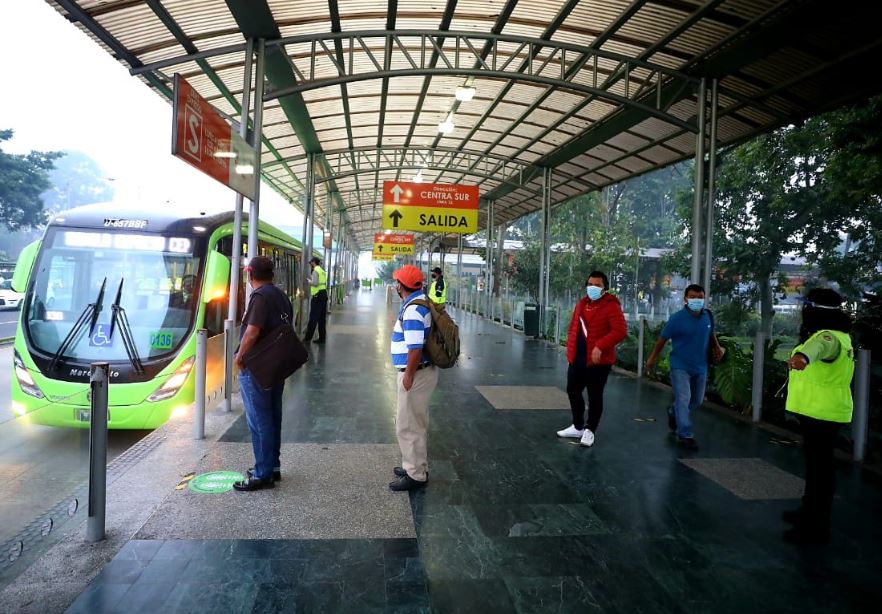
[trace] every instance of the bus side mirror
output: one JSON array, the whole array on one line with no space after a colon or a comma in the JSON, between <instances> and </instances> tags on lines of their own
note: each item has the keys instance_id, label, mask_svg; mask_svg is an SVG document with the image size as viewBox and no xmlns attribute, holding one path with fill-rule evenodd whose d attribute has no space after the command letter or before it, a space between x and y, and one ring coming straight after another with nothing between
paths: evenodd
<instances>
[{"instance_id":1,"label":"bus side mirror","mask_svg":"<svg viewBox=\"0 0 882 614\"><path fill-rule=\"evenodd\" d=\"M218 251L211 251L208 256L208 260L206 265L205 280L203 296L203 302L208 303L214 300L227 296L229 289L231 264L229 259Z\"/></svg>"},{"instance_id":2,"label":"bus side mirror","mask_svg":"<svg viewBox=\"0 0 882 614\"><path fill-rule=\"evenodd\" d=\"M30 275L38 252L41 244L41 240L37 240L26 246L21 252L17 261L11 284L14 291L23 293L26 291Z\"/></svg>"}]
</instances>

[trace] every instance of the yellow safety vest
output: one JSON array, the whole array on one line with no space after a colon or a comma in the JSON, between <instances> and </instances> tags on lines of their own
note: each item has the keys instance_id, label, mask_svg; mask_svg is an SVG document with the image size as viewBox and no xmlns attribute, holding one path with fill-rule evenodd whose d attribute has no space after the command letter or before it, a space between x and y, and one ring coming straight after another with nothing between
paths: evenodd
<instances>
[{"instance_id":1,"label":"yellow safety vest","mask_svg":"<svg viewBox=\"0 0 882 614\"><path fill-rule=\"evenodd\" d=\"M429 297L432 301L438 304L446 304L448 284L446 282L441 292L441 296L437 296L436 287L437 281L433 281L430 286Z\"/></svg>"},{"instance_id":2,"label":"yellow safety vest","mask_svg":"<svg viewBox=\"0 0 882 614\"><path fill-rule=\"evenodd\" d=\"M791 369L789 373L786 407L787 411L821 420L848 424L852 420L853 402L851 391L851 383L854 370L854 356L850 335L837 331L823 330L817 332L804 343L793 349L791 356L800 352L805 345L820 335L833 335L840 343L840 354L831 362L812 360L803 371Z\"/></svg>"},{"instance_id":3,"label":"yellow safety vest","mask_svg":"<svg viewBox=\"0 0 882 614\"><path fill-rule=\"evenodd\" d=\"M327 289L327 275L320 265L316 265L314 269L318 276L319 282L318 286L310 286L310 295L313 296L317 295L321 291Z\"/></svg>"}]
</instances>

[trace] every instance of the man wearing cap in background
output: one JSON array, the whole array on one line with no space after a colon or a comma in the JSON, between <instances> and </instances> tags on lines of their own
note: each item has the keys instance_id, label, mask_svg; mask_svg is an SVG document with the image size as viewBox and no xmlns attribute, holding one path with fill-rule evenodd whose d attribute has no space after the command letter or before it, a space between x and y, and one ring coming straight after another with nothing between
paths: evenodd
<instances>
[{"instance_id":1,"label":"man wearing cap in background","mask_svg":"<svg viewBox=\"0 0 882 614\"><path fill-rule=\"evenodd\" d=\"M438 369L429 363L423 351L432 323L429 307L413 303L418 300L426 301L426 296L423 290L424 278L422 271L414 265L405 265L392 273L396 283L396 291L403 301L394 325L391 340L391 361L397 372L397 407L396 432L402 456L402 465L393 469L396 479L388 485L394 491L405 491L424 487L427 481L427 456L428 408L430 397L438 382Z\"/></svg>"},{"instance_id":2,"label":"man wearing cap in background","mask_svg":"<svg viewBox=\"0 0 882 614\"><path fill-rule=\"evenodd\" d=\"M432 271L432 278L433 280L430 286L429 295L430 300L439 305L442 306L446 304L447 294L447 287L443 277L443 270L439 267L435 267Z\"/></svg>"},{"instance_id":3,"label":"man wearing cap in background","mask_svg":"<svg viewBox=\"0 0 882 614\"><path fill-rule=\"evenodd\" d=\"M304 343L309 343L312 339L317 326L318 328L318 338L314 341L320 345L326 342L326 323L328 302L327 285L327 274L321 266L321 258L314 257L309 260L312 270L310 281L310 291L311 299L308 326L304 338Z\"/></svg>"}]
</instances>

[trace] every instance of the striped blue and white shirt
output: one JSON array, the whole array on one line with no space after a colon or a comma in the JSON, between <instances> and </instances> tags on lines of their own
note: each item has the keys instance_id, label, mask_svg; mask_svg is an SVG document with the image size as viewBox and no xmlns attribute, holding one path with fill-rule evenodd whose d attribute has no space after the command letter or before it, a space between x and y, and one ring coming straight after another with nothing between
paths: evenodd
<instances>
[{"instance_id":1,"label":"striped blue and white shirt","mask_svg":"<svg viewBox=\"0 0 882 614\"><path fill-rule=\"evenodd\" d=\"M432 321L429 309L421 305L409 305L410 302L416 299L421 299L425 300L426 296L422 290L410 295L401 308L394 324L391 340L391 355L393 367L402 368L407 367L407 360L408 350L423 348L429 333ZM421 362L427 362L427 358L424 353Z\"/></svg>"}]
</instances>

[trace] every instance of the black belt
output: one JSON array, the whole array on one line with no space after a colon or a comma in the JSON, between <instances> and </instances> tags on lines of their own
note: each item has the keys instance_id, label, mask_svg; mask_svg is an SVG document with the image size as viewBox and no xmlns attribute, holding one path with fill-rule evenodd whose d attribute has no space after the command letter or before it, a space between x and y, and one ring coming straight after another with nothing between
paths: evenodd
<instances>
[{"instance_id":1,"label":"black belt","mask_svg":"<svg viewBox=\"0 0 882 614\"><path fill-rule=\"evenodd\" d=\"M417 366L416 370L418 370L426 368L432 366L431 363L422 363ZM398 373L399 372L405 372L407 368L397 368Z\"/></svg>"}]
</instances>

